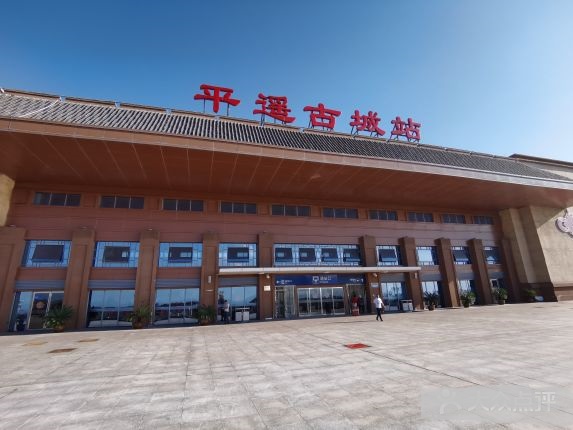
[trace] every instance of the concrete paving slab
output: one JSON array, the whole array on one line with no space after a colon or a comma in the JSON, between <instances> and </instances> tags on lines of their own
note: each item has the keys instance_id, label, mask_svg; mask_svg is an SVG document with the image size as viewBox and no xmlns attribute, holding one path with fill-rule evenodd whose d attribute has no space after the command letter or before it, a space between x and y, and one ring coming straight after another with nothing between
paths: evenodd
<instances>
[{"instance_id":1,"label":"concrete paving slab","mask_svg":"<svg viewBox=\"0 0 573 430\"><path fill-rule=\"evenodd\" d=\"M43 429L335 429L446 429L465 428L484 429L573 428L573 306L570 302L493 306L385 315L383 325L375 321L375 316L346 317L208 326L134 330L41 333L23 336L14 334L0 337L0 429L23 429L39 426ZM483 408L478 395L510 392L516 387L544 407L535 414L510 410L498 415ZM433 402L461 402L467 388L477 394L465 415L457 416L450 411L429 415L424 407ZM344 346L362 342L369 347L353 350ZM49 352L67 348L68 352ZM530 393L545 393L543 398Z\"/></svg>"}]
</instances>

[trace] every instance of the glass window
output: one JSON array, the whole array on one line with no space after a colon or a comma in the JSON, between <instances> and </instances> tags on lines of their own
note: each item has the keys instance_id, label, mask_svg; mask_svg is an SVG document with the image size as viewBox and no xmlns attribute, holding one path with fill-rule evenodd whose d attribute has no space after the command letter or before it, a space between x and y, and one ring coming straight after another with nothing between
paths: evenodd
<instances>
[{"instance_id":1,"label":"glass window","mask_svg":"<svg viewBox=\"0 0 573 430\"><path fill-rule=\"evenodd\" d=\"M124 208L139 209L143 209L144 205L144 197L117 196L102 196L100 202L100 208Z\"/></svg>"},{"instance_id":2,"label":"glass window","mask_svg":"<svg viewBox=\"0 0 573 430\"><path fill-rule=\"evenodd\" d=\"M299 258L300 262L316 262L316 253L314 248L300 248L299 251Z\"/></svg>"},{"instance_id":3,"label":"glass window","mask_svg":"<svg viewBox=\"0 0 573 430\"><path fill-rule=\"evenodd\" d=\"M432 213L431 213L430 213L408 212L408 221L415 222L434 222L433 215Z\"/></svg>"},{"instance_id":4,"label":"glass window","mask_svg":"<svg viewBox=\"0 0 573 430\"><path fill-rule=\"evenodd\" d=\"M66 205L67 206L80 206L81 196L80 194L67 194Z\"/></svg>"},{"instance_id":5,"label":"glass window","mask_svg":"<svg viewBox=\"0 0 573 430\"><path fill-rule=\"evenodd\" d=\"M51 196L51 193L43 192L37 192L35 193L34 204L37 205L49 205Z\"/></svg>"},{"instance_id":6,"label":"glass window","mask_svg":"<svg viewBox=\"0 0 573 430\"><path fill-rule=\"evenodd\" d=\"M154 325L171 324L194 323L198 322L197 315L197 311L199 303L199 288L178 288L174 289L158 289L156 293L155 312Z\"/></svg>"},{"instance_id":7,"label":"glass window","mask_svg":"<svg viewBox=\"0 0 573 430\"><path fill-rule=\"evenodd\" d=\"M232 247L227 249L227 257L228 261L241 262L248 262L249 258L249 250L247 247L241 248L236 247Z\"/></svg>"},{"instance_id":8,"label":"glass window","mask_svg":"<svg viewBox=\"0 0 573 430\"><path fill-rule=\"evenodd\" d=\"M55 206L65 206L66 200L66 194L60 193L53 193L51 198L50 205Z\"/></svg>"},{"instance_id":9,"label":"glass window","mask_svg":"<svg viewBox=\"0 0 573 430\"><path fill-rule=\"evenodd\" d=\"M159 260L159 267L200 267L202 263L202 243L175 243L160 243Z\"/></svg>"},{"instance_id":10,"label":"glass window","mask_svg":"<svg viewBox=\"0 0 573 430\"><path fill-rule=\"evenodd\" d=\"M130 247L118 246L106 246L104 250L103 261L107 263L112 262L129 262Z\"/></svg>"},{"instance_id":11,"label":"glass window","mask_svg":"<svg viewBox=\"0 0 573 430\"><path fill-rule=\"evenodd\" d=\"M451 223L464 224L466 223L465 216L461 214L442 214L442 222L445 223Z\"/></svg>"},{"instance_id":12,"label":"glass window","mask_svg":"<svg viewBox=\"0 0 573 430\"><path fill-rule=\"evenodd\" d=\"M276 205L272 205L271 212L272 215L281 216L285 215L285 206L283 205L278 205L274 204Z\"/></svg>"},{"instance_id":13,"label":"glass window","mask_svg":"<svg viewBox=\"0 0 573 430\"><path fill-rule=\"evenodd\" d=\"M378 266L397 266L401 265L401 262L399 248L398 246L390 245L385 245L381 246L377 246L378 258Z\"/></svg>"},{"instance_id":14,"label":"glass window","mask_svg":"<svg viewBox=\"0 0 573 430\"><path fill-rule=\"evenodd\" d=\"M469 253L469 249L466 247L452 247L452 252L453 256L454 264L463 265L471 264Z\"/></svg>"},{"instance_id":15,"label":"glass window","mask_svg":"<svg viewBox=\"0 0 573 430\"><path fill-rule=\"evenodd\" d=\"M493 217L489 216L474 216L473 218L473 222L474 224L493 225Z\"/></svg>"},{"instance_id":16,"label":"glass window","mask_svg":"<svg viewBox=\"0 0 573 430\"><path fill-rule=\"evenodd\" d=\"M191 203L191 211L196 212L203 212L204 208L204 204L203 200L192 200Z\"/></svg>"},{"instance_id":17,"label":"glass window","mask_svg":"<svg viewBox=\"0 0 573 430\"><path fill-rule=\"evenodd\" d=\"M224 213L232 213L233 211L233 204L230 202L221 202L221 212Z\"/></svg>"},{"instance_id":18,"label":"glass window","mask_svg":"<svg viewBox=\"0 0 573 430\"><path fill-rule=\"evenodd\" d=\"M424 301L427 306L428 304L428 300L426 300L426 294L437 294L438 298L437 299L437 303L435 303L435 307L442 307L442 286L440 281L422 281L421 284Z\"/></svg>"},{"instance_id":19,"label":"glass window","mask_svg":"<svg viewBox=\"0 0 573 430\"><path fill-rule=\"evenodd\" d=\"M334 217L337 218L346 218L346 209L344 208L335 208L334 211Z\"/></svg>"},{"instance_id":20,"label":"glass window","mask_svg":"<svg viewBox=\"0 0 573 430\"><path fill-rule=\"evenodd\" d=\"M222 267L237 266L248 267L252 267L256 266L257 260L256 244L229 244L221 243L219 246L219 266Z\"/></svg>"},{"instance_id":21,"label":"glass window","mask_svg":"<svg viewBox=\"0 0 573 430\"><path fill-rule=\"evenodd\" d=\"M418 265L438 265L439 263L437 255L437 251L435 246L421 246L416 248Z\"/></svg>"},{"instance_id":22,"label":"glass window","mask_svg":"<svg viewBox=\"0 0 573 430\"><path fill-rule=\"evenodd\" d=\"M177 210L180 211L190 211L191 207L191 201L189 200L185 200L179 199L181 200L177 200Z\"/></svg>"},{"instance_id":23,"label":"glass window","mask_svg":"<svg viewBox=\"0 0 573 430\"><path fill-rule=\"evenodd\" d=\"M230 306L230 317L232 321L242 322L250 320L255 320L257 317L257 286L234 286L232 287L222 287L218 289L219 298L218 301L218 319L221 319L223 306L225 301L228 301Z\"/></svg>"},{"instance_id":24,"label":"glass window","mask_svg":"<svg viewBox=\"0 0 573 430\"><path fill-rule=\"evenodd\" d=\"M139 242L97 242L96 247L94 261L94 267L137 267L137 263L139 255Z\"/></svg>"},{"instance_id":25,"label":"glass window","mask_svg":"<svg viewBox=\"0 0 573 430\"><path fill-rule=\"evenodd\" d=\"M32 256L32 260L34 263L45 262L61 262L63 257L64 249L63 245L59 245L38 244L35 248Z\"/></svg>"},{"instance_id":26,"label":"glass window","mask_svg":"<svg viewBox=\"0 0 573 430\"><path fill-rule=\"evenodd\" d=\"M234 213L253 214L257 214L257 208L256 204L252 203L236 202L221 202L221 213Z\"/></svg>"},{"instance_id":27,"label":"glass window","mask_svg":"<svg viewBox=\"0 0 573 430\"><path fill-rule=\"evenodd\" d=\"M487 264L500 264L501 260L500 261L499 249L498 247L494 247L486 246L484 249L485 259Z\"/></svg>"},{"instance_id":28,"label":"glass window","mask_svg":"<svg viewBox=\"0 0 573 430\"><path fill-rule=\"evenodd\" d=\"M35 192L34 203L36 205L66 206L80 206L80 194L51 193L47 192Z\"/></svg>"},{"instance_id":29,"label":"glass window","mask_svg":"<svg viewBox=\"0 0 573 430\"><path fill-rule=\"evenodd\" d=\"M356 209L347 209L346 214L346 218L353 219L357 219L358 217L358 210Z\"/></svg>"},{"instance_id":30,"label":"glass window","mask_svg":"<svg viewBox=\"0 0 573 430\"><path fill-rule=\"evenodd\" d=\"M129 208L130 202L130 197L126 196L116 196L115 204L115 208Z\"/></svg>"},{"instance_id":31,"label":"glass window","mask_svg":"<svg viewBox=\"0 0 573 430\"><path fill-rule=\"evenodd\" d=\"M354 219L358 218L358 210L350 208L323 208L323 217L346 218Z\"/></svg>"},{"instance_id":32,"label":"glass window","mask_svg":"<svg viewBox=\"0 0 573 430\"><path fill-rule=\"evenodd\" d=\"M135 293L134 289L115 289L111 290L92 290L90 294L90 299L88 309L88 316L87 327L93 327L126 326L131 326L130 317L133 310Z\"/></svg>"},{"instance_id":33,"label":"glass window","mask_svg":"<svg viewBox=\"0 0 573 430\"><path fill-rule=\"evenodd\" d=\"M142 197L131 197L130 200L130 208L133 209L143 209L144 207L144 198Z\"/></svg>"},{"instance_id":34,"label":"glass window","mask_svg":"<svg viewBox=\"0 0 573 430\"><path fill-rule=\"evenodd\" d=\"M343 261L346 262L357 262L359 263L361 261L359 249L344 249L343 254Z\"/></svg>"},{"instance_id":35,"label":"glass window","mask_svg":"<svg viewBox=\"0 0 573 430\"><path fill-rule=\"evenodd\" d=\"M323 217L327 217L331 218L334 217L334 209L332 208L323 208Z\"/></svg>"},{"instance_id":36,"label":"glass window","mask_svg":"<svg viewBox=\"0 0 573 430\"><path fill-rule=\"evenodd\" d=\"M292 262L293 260L293 253L291 248L282 247L280 248L275 248L275 262Z\"/></svg>"},{"instance_id":37,"label":"glass window","mask_svg":"<svg viewBox=\"0 0 573 430\"><path fill-rule=\"evenodd\" d=\"M170 247L169 252L169 262L192 262L193 258L193 247Z\"/></svg>"},{"instance_id":38,"label":"glass window","mask_svg":"<svg viewBox=\"0 0 573 430\"><path fill-rule=\"evenodd\" d=\"M338 263L338 253L336 248L322 248L321 251L321 260L324 262L333 262Z\"/></svg>"},{"instance_id":39,"label":"glass window","mask_svg":"<svg viewBox=\"0 0 573 430\"><path fill-rule=\"evenodd\" d=\"M175 199L163 199L163 210L173 210L173 211L177 210L177 200Z\"/></svg>"},{"instance_id":40,"label":"glass window","mask_svg":"<svg viewBox=\"0 0 573 430\"><path fill-rule=\"evenodd\" d=\"M31 240L26 242L22 264L25 267L66 267L68 264L71 244L70 241L53 241Z\"/></svg>"},{"instance_id":41,"label":"glass window","mask_svg":"<svg viewBox=\"0 0 573 430\"><path fill-rule=\"evenodd\" d=\"M369 219L384 220L390 220L395 221L398 219L396 211L378 210L369 210Z\"/></svg>"},{"instance_id":42,"label":"glass window","mask_svg":"<svg viewBox=\"0 0 573 430\"><path fill-rule=\"evenodd\" d=\"M113 196L103 196L101 197L100 206L102 208L114 208L115 206L115 197Z\"/></svg>"}]
</instances>

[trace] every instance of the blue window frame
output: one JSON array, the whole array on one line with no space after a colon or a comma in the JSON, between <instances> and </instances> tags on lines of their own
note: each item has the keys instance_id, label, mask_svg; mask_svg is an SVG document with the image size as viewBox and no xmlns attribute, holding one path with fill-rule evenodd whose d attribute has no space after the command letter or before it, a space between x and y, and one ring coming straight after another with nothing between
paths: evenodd
<instances>
[{"instance_id":1,"label":"blue window frame","mask_svg":"<svg viewBox=\"0 0 573 430\"><path fill-rule=\"evenodd\" d=\"M94 261L94 267L104 267L115 268L124 267L128 268L137 267L139 252L139 242L97 242L96 247Z\"/></svg>"},{"instance_id":2,"label":"blue window frame","mask_svg":"<svg viewBox=\"0 0 573 430\"><path fill-rule=\"evenodd\" d=\"M202 243L194 243L173 242L169 243L160 243L159 263L159 267L201 267L202 263Z\"/></svg>"},{"instance_id":3,"label":"blue window frame","mask_svg":"<svg viewBox=\"0 0 573 430\"><path fill-rule=\"evenodd\" d=\"M38 240L29 240L26 243L22 266L27 267L67 267L68 265L71 241Z\"/></svg>"}]
</instances>

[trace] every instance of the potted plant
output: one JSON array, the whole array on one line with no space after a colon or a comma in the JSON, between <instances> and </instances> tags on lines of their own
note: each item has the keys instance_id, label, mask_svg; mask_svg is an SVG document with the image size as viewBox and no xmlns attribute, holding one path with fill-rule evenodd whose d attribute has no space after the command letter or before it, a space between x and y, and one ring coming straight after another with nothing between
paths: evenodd
<instances>
[{"instance_id":1,"label":"potted plant","mask_svg":"<svg viewBox=\"0 0 573 430\"><path fill-rule=\"evenodd\" d=\"M44 318L46 327L52 328L56 332L62 332L65 327L65 323L72 317L74 312L71 306L64 305L60 307L51 308Z\"/></svg>"},{"instance_id":2,"label":"potted plant","mask_svg":"<svg viewBox=\"0 0 573 430\"><path fill-rule=\"evenodd\" d=\"M472 304L474 303L476 297L474 292L467 290L469 291L464 291L460 293L460 299L462 303L463 307L467 308Z\"/></svg>"},{"instance_id":3,"label":"potted plant","mask_svg":"<svg viewBox=\"0 0 573 430\"><path fill-rule=\"evenodd\" d=\"M200 305L197 312L198 317L200 325L207 325L211 323L215 320L216 316L216 312L214 306Z\"/></svg>"},{"instance_id":4,"label":"potted plant","mask_svg":"<svg viewBox=\"0 0 573 430\"><path fill-rule=\"evenodd\" d=\"M526 298L529 303L531 303L535 302L535 297L537 294L535 290L533 289L525 289L524 292Z\"/></svg>"},{"instance_id":5,"label":"potted plant","mask_svg":"<svg viewBox=\"0 0 573 430\"><path fill-rule=\"evenodd\" d=\"M433 311L438 304L439 302L439 294L435 292L427 292L424 294L424 298L427 303L428 309L429 311Z\"/></svg>"},{"instance_id":6,"label":"potted plant","mask_svg":"<svg viewBox=\"0 0 573 430\"><path fill-rule=\"evenodd\" d=\"M141 329L148 325L151 320L151 310L150 306L146 305L140 305L133 309L130 319L133 329Z\"/></svg>"},{"instance_id":7,"label":"potted plant","mask_svg":"<svg viewBox=\"0 0 573 430\"><path fill-rule=\"evenodd\" d=\"M506 289L499 287L497 287L493 289L493 295L497 301L499 305L503 305L507 299L508 298L508 294Z\"/></svg>"}]
</instances>

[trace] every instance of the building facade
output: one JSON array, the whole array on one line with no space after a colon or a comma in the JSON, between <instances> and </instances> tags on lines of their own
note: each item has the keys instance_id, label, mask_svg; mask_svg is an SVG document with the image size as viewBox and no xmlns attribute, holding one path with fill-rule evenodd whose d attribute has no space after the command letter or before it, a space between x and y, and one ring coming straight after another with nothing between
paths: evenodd
<instances>
[{"instance_id":1,"label":"building facade","mask_svg":"<svg viewBox=\"0 0 573 430\"><path fill-rule=\"evenodd\" d=\"M573 300L573 238L565 229L566 208L573 205L573 166L568 163L523 156L501 157L432 146L273 125L262 126L257 122L148 107L3 90L0 101L0 331L41 330L48 309L67 304L76 310L70 328L127 327L133 307L151 306L154 325L195 323L200 304L220 309L226 299L231 305L231 319L236 322L350 314L354 304L363 313L372 312L372 299L380 293L389 310L424 309L424 293L438 292L441 307L460 306L460 291L473 290L478 305L493 304L492 287L505 286L512 302L525 301L527 289L547 300Z\"/></svg>"}]
</instances>

